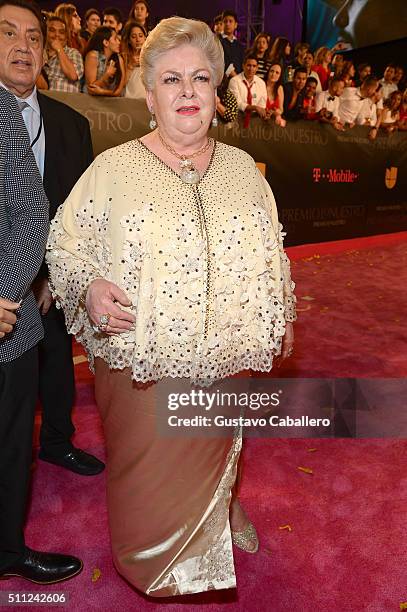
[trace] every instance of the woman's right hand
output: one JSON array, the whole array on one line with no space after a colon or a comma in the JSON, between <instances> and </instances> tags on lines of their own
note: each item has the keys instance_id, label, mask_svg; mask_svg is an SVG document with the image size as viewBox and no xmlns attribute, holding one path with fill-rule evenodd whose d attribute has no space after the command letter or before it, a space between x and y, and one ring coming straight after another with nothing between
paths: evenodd
<instances>
[{"instance_id":1,"label":"woman's right hand","mask_svg":"<svg viewBox=\"0 0 407 612\"><path fill-rule=\"evenodd\" d=\"M102 315L110 315L109 322L104 333L108 335L113 335L132 330L136 319L134 315L120 308L119 304L123 306L131 306L131 302L126 295L124 291L115 284L102 278L94 280L90 284L86 296L86 308L92 323L96 326L100 326Z\"/></svg>"}]
</instances>

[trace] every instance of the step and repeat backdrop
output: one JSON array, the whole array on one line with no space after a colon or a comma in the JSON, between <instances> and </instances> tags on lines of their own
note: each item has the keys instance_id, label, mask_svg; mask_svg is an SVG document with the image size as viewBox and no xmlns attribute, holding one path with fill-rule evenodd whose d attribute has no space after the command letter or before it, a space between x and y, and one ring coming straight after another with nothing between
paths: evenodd
<instances>
[{"instance_id":1,"label":"step and repeat backdrop","mask_svg":"<svg viewBox=\"0 0 407 612\"><path fill-rule=\"evenodd\" d=\"M271 186L276 197L280 219L287 233L286 245L319 242L407 230L407 133L380 134L373 143L367 139L367 128L360 127L340 133L328 125L302 121L288 124L285 129L254 118L247 129L242 124L220 125L210 132L216 139L247 151L255 159ZM143 135L149 131L149 115L144 100L98 98L82 94L66 94L62 92L53 92L48 94L67 104L88 118L91 128L95 155L109 148ZM226 198L229 184L224 184Z\"/></svg>"}]
</instances>

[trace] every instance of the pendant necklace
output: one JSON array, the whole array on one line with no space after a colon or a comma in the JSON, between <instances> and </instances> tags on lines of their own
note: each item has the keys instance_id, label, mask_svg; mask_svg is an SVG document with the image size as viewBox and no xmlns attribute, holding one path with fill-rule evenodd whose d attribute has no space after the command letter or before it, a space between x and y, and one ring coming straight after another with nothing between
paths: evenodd
<instances>
[{"instance_id":1,"label":"pendant necklace","mask_svg":"<svg viewBox=\"0 0 407 612\"><path fill-rule=\"evenodd\" d=\"M171 153L180 160L180 177L183 182L190 184L197 184L200 180L200 176L198 171L193 164L192 159L204 153L214 144L214 140L212 138L208 138L208 142L196 152L188 156L178 154L163 138L160 132L158 130L158 135L163 146Z\"/></svg>"}]
</instances>

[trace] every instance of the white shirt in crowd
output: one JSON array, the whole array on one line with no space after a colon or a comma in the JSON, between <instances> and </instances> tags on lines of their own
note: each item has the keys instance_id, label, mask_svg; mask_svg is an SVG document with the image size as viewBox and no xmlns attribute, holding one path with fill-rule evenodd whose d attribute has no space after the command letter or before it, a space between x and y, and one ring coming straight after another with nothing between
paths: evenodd
<instances>
[{"instance_id":1,"label":"white shirt in crowd","mask_svg":"<svg viewBox=\"0 0 407 612\"><path fill-rule=\"evenodd\" d=\"M243 112L245 111L248 104L247 100L248 98L248 89L245 83L247 82L243 72L233 77L232 77L229 83L229 89L234 95L237 101L239 110ZM250 87L252 98L252 104L266 109L267 97L267 89L264 80L255 75L252 83Z\"/></svg>"},{"instance_id":2,"label":"white shirt in crowd","mask_svg":"<svg viewBox=\"0 0 407 612\"><path fill-rule=\"evenodd\" d=\"M340 98L337 96L332 96L327 90L317 93L316 98L316 112L320 112L322 108L325 108L327 111L332 113L333 118L339 119L339 110Z\"/></svg>"},{"instance_id":3,"label":"white shirt in crowd","mask_svg":"<svg viewBox=\"0 0 407 612\"><path fill-rule=\"evenodd\" d=\"M392 92L397 90L398 88L396 84L390 82L390 83L382 79L379 81L382 86L383 95L383 99L385 100L389 97Z\"/></svg>"},{"instance_id":4,"label":"white shirt in crowd","mask_svg":"<svg viewBox=\"0 0 407 612\"><path fill-rule=\"evenodd\" d=\"M322 91L322 88L319 76L317 72L313 71L312 70L308 76L308 77L312 77L316 79L317 80L317 84L316 91L318 93Z\"/></svg>"},{"instance_id":5,"label":"white shirt in crowd","mask_svg":"<svg viewBox=\"0 0 407 612\"><path fill-rule=\"evenodd\" d=\"M366 99L364 104L360 112L356 118L356 125L369 125L373 127L376 125L378 117L377 111L383 109L383 100L381 99L376 103L370 99Z\"/></svg>"},{"instance_id":6,"label":"white shirt in crowd","mask_svg":"<svg viewBox=\"0 0 407 612\"><path fill-rule=\"evenodd\" d=\"M344 91L340 98L339 107L339 118L342 123L355 123L359 114L367 112L366 106L368 106L369 102L368 100L363 98L360 91L360 88L352 87L345 87Z\"/></svg>"}]
</instances>

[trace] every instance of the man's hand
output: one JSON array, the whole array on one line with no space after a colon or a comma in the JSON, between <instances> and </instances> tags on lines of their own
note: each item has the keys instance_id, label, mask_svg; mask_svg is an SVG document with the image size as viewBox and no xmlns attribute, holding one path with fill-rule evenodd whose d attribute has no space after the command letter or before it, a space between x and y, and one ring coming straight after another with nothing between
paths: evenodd
<instances>
[{"instance_id":1,"label":"man's hand","mask_svg":"<svg viewBox=\"0 0 407 612\"><path fill-rule=\"evenodd\" d=\"M17 319L14 313L20 306L20 303L12 302L6 299L0 298L0 338L3 338L6 334L11 332L15 323Z\"/></svg>"},{"instance_id":2,"label":"man's hand","mask_svg":"<svg viewBox=\"0 0 407 612\"><path fill-rule=\"evenodd\" d=\"M86 307L88 314L94 325L99 326L102 315L110 315L109 322L105 331L108 335L113 335L122 333L131 330L136 319L134 315L123 310L119 306L119 304L129 307L131 303L125 293L115 284L104 279L95 279L89 286L86 297Z\"/></svg>"},{"instance_id":3,"label":"man's hand","mask_svg":"<svg viewBox=\"0 0 407 612\"><path fill-rule=\"evenodd\" d=\"M37 304L39 310L42 315L46 315L53 302L51 291L49 290L48 281L47 279L39 279L33 283L33 287L32 287Z\"/></svg>"}]
</instances>

